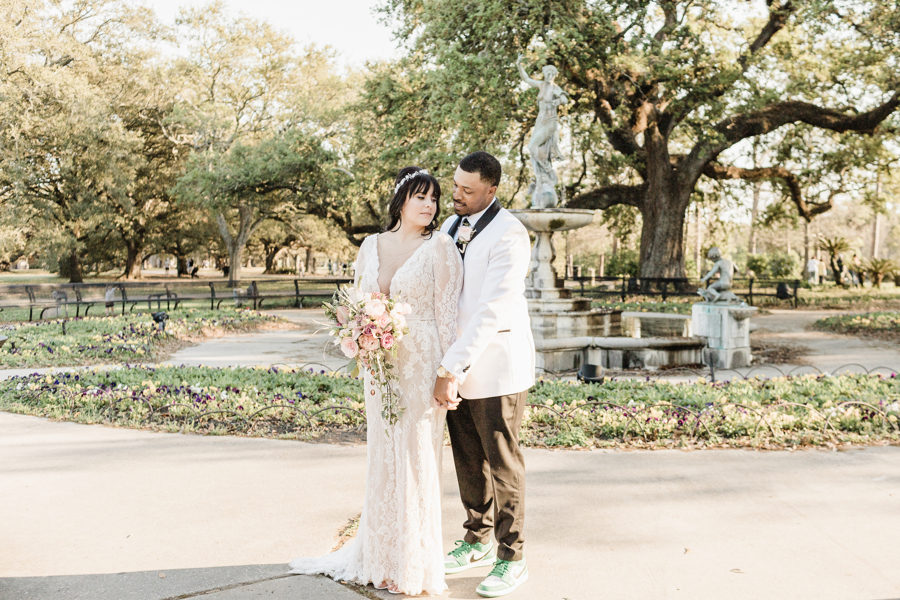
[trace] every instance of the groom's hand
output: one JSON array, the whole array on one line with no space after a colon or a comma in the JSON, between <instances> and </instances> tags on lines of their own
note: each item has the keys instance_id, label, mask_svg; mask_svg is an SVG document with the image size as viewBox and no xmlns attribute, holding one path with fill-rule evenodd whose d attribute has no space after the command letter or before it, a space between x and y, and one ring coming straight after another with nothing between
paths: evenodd
<instances>
[{"instance_id":1,"label":"groom's hand","mask_svg":"<svg viewBox=\"0 0 900 600\"><path fill-rule=\"evenodd\" d=\"M435 400L441 408L451 410L455 409L458 402L456 394L457 388L456 381L452 378L447 378L437 377L434 385L433 396Z\"/></svg>"}]
</instances>

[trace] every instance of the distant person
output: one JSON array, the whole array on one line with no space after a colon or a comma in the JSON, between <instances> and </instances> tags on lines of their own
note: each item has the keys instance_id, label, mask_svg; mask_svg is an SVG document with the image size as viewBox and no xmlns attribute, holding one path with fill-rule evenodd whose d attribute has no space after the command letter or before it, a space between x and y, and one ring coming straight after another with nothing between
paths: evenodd
<instances>
[{"instance_id":1,"label":"distant person","mask_svg":"<svg viewBox=\"0 0 900 600\"><path fill-rule=\"evenodd\" d=\"M862 286L864 283L864 275L862 269L861 261L858 255L854 253L851 260L852 265L853 283L854 287Z\"/></svg>"},{"instance_id":2,"label":"distant person","mask_svg":"<svg viewBox=\"0 0 900 600\"><path fill-rule=\"evenodd\" d=\"M816 285L818 278L819 260L814 256L809 259L806 267L808 283L811 285Z\"/></svg>"},{"instance_id":3,"label":"distant person","mask_svg":"<svg viewBox=\"0 0 900 600\"><path fill-rule=\"evenodd\" d=\"M116 287L112 285L107 285L105 293L105 300L106 316L112 316L114 307L114 303Z\"/></svg>"},{"instance_id":4,"label":"distant person","mask_svg":"<svg viewBox=\"0 0 900 600\"><path fill-rule=\"evenodd\" d=\"M836 260L836 264L838 271L835 275L835 279L836 283L843 284L845 277L844 265L842 255L839 255Z\"/></svg>"},{"instance_id":5,"label":"distant person","mask_svg":"<svg viewBox=\"0 0 900 600\"><path fill-rule=\"evenodd\" d=\"M166 276L170 275L169 274L170 265L170 261L171 260L167 259L164 262L164 271Z\"/></svg>"}]
</instances>

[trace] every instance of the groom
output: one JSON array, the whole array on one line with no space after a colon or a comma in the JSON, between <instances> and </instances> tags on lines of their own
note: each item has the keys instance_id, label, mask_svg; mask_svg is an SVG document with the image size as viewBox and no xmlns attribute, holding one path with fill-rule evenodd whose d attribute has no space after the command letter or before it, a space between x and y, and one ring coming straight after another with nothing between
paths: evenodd
<instances>
[{"instance_id":1,"label":"groom","mask_svg":"<svg viewBox=\"0 0 900 600\"><path fill-rule=\"evenodd\" d=\"M525 295L525 279L530 261L530 239L524 226L494 198L502 175L499 160L482 150L463 158L454 175L453 204L456 215L444 222L441 230L454 238L464 262L464 280L458 308L458 338L442 359L433 395L443 406L459 405L448 413L447 420L462 502L467 513L465 538L446 558L445 569L448 574L493 564L491 572L475 590L484 597L498 597L511 593L527 580L528 572L523 554L525 468L517 437L526 406L528 389L534 384L535 351ZM496 551L491 540L492 530L497 541Z\"/></svg>"}]
</instances>

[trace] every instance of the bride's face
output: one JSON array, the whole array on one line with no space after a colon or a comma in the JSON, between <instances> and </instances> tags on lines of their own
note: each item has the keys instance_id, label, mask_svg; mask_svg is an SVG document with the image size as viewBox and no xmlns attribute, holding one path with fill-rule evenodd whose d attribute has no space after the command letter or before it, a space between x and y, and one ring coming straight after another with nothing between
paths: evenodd
<instances>
[{"instance_id":1,"label":"bride's face","mask_svg":"<svg viewBox=\"0 0 900 600\"><path fill-rule=\"evenodd\" d=\"M428 190L409 195L404 205L401 210L401 222L423 228L428 226L433 220L437 210L437 203L434 192L434 186L431 186Z\"/></svg>"}]
</instances>

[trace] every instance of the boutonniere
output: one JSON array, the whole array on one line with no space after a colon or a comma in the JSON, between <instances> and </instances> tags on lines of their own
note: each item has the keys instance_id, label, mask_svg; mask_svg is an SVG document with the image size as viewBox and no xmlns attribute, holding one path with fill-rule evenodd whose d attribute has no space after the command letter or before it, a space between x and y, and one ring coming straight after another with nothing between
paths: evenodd
<instances>
[{"instance_id":1,"label":"boutonniere","mask_svg":"<svg viewBox=\"0 0 900 600\"><path fill-rule=\"evenodd\" d=\"M459 246L462 253L466 253L465 252L466 247L471 240L474 232L472 226L461 226L458 231L457 244Z\"/></svg>"}]
</instances>

